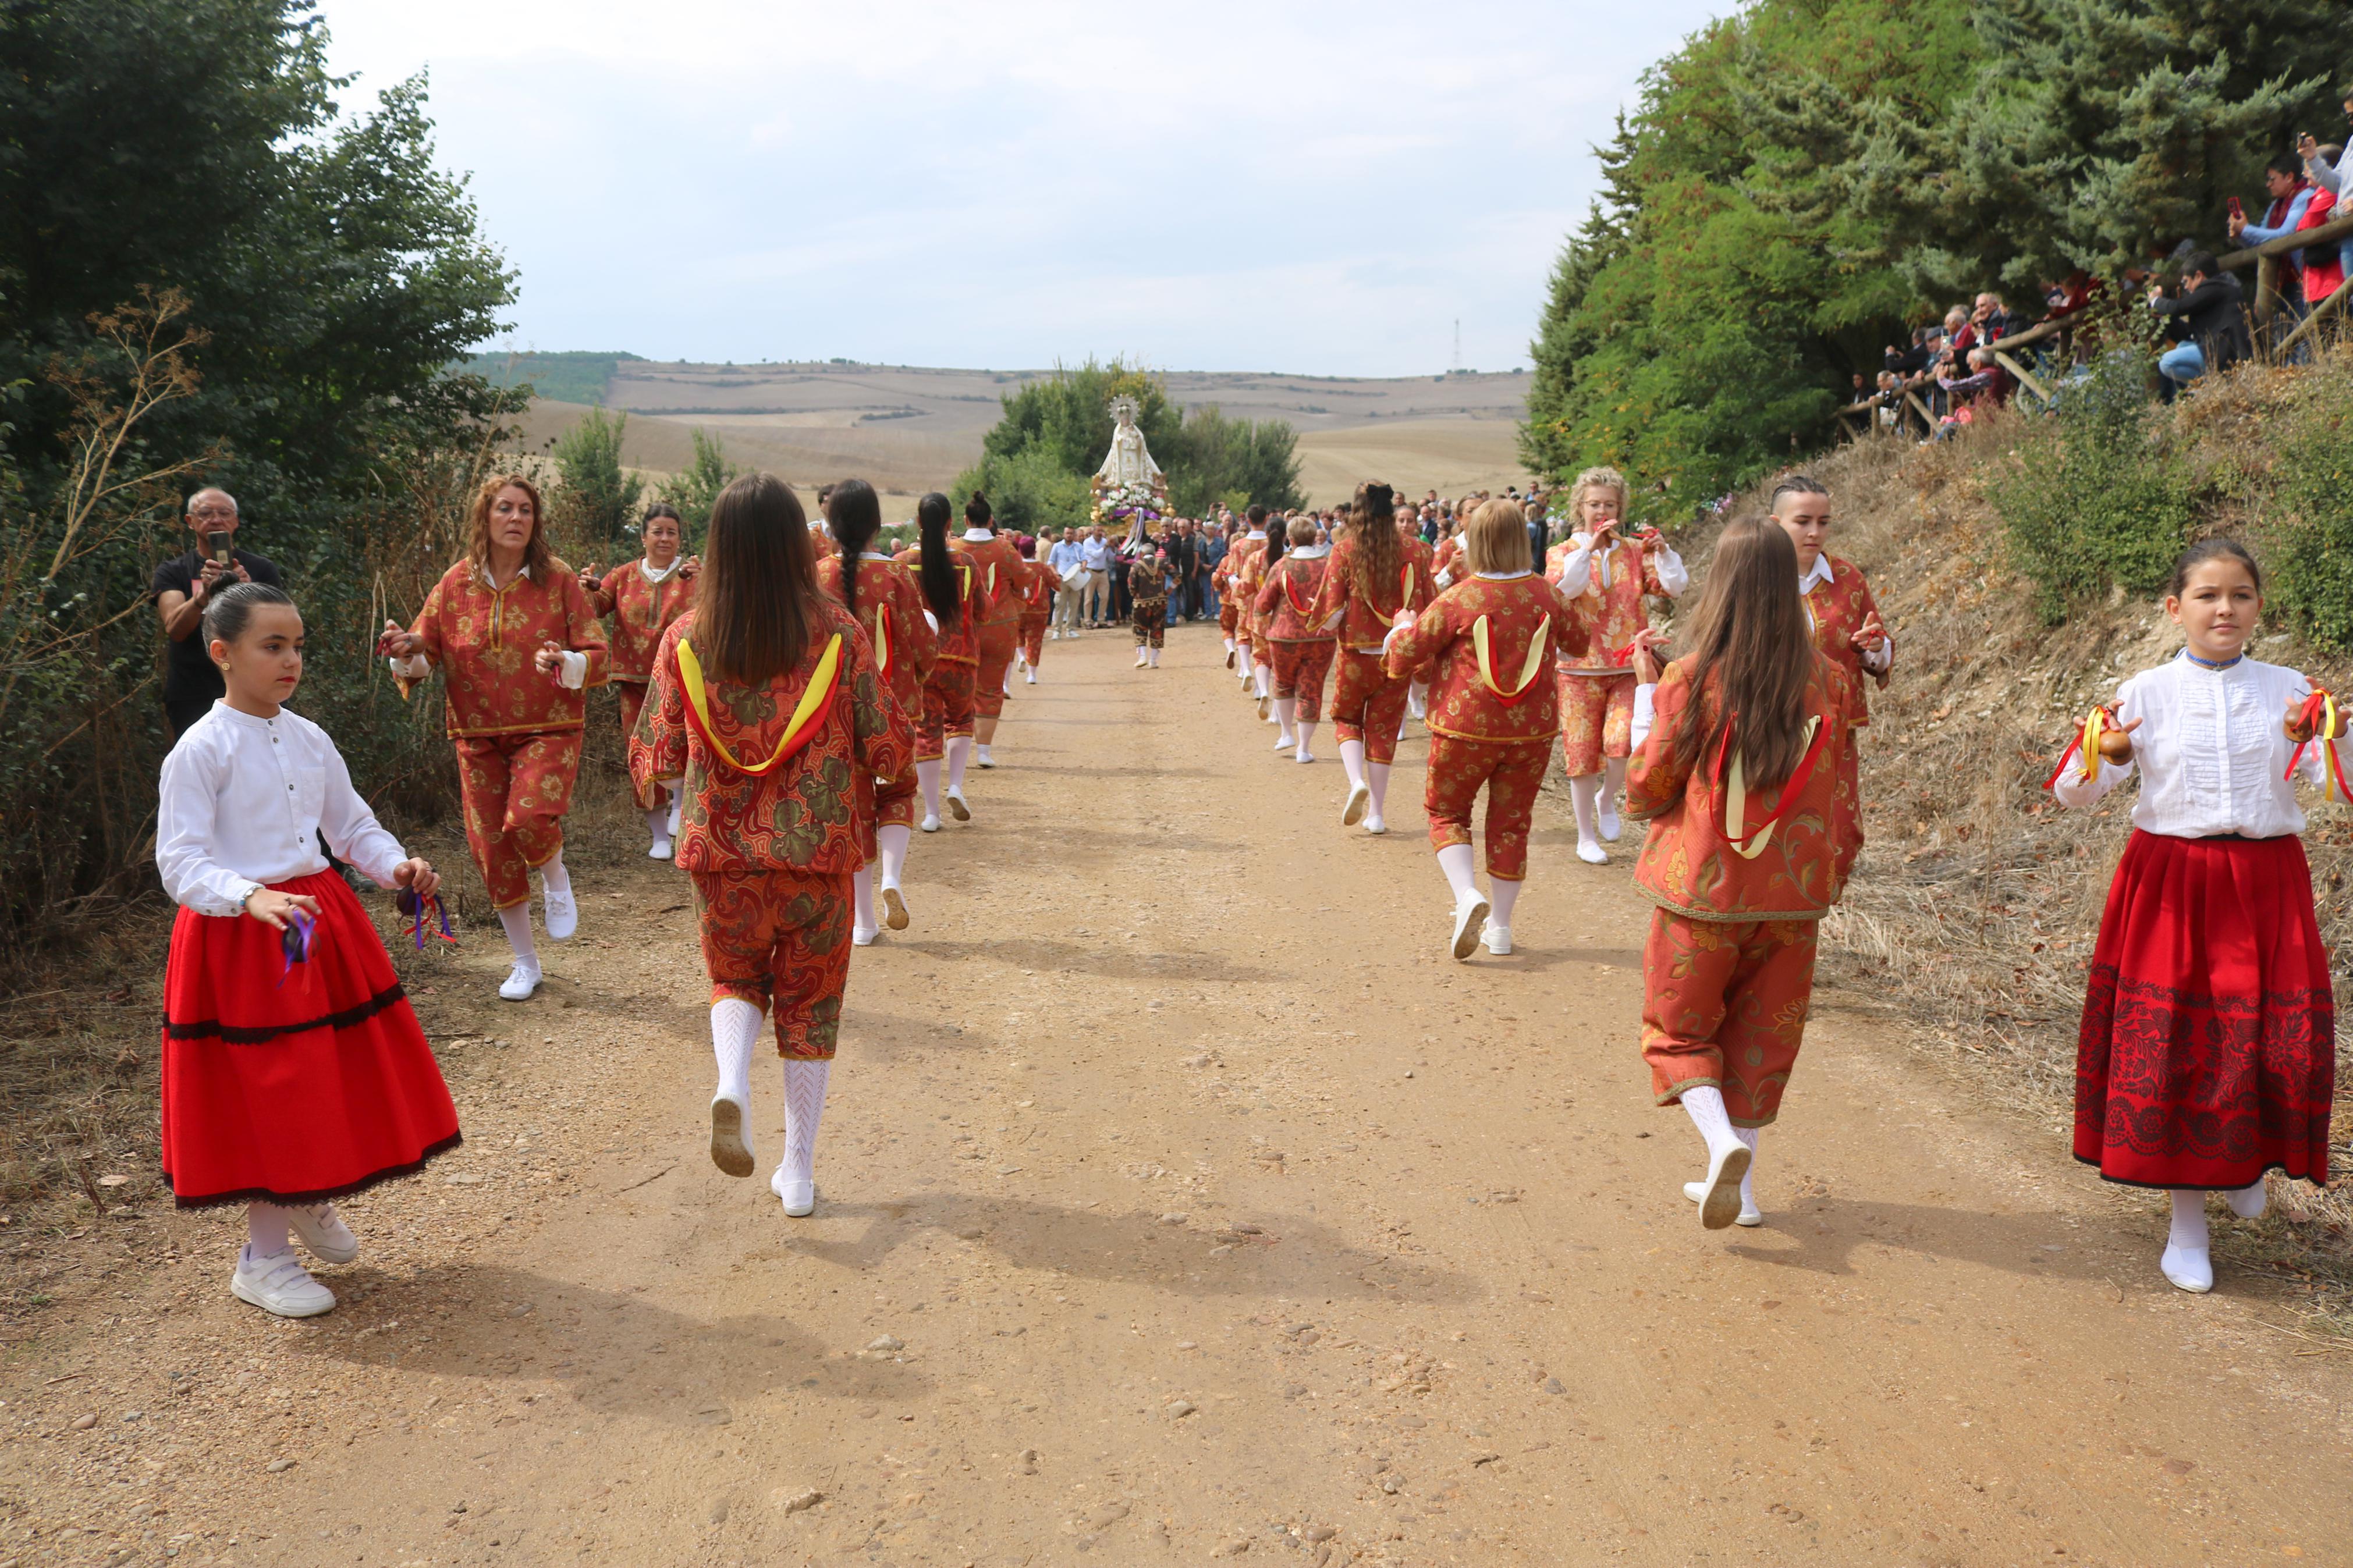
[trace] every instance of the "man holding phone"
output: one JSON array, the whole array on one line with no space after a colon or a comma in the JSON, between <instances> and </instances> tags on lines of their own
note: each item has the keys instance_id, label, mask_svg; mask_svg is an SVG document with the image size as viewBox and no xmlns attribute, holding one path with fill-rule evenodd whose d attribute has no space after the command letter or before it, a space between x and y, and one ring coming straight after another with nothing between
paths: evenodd
<instances>
[{"instance_id":1,"label":"man holding phone","mask_svg":"<svg viewBox=\"0 0 2353 1568\"><path fill-rule=\"evenodd\" d=\"M169 732L174 740L206 713L225 692L223 678L207 655L198 630L211 593L234 582L255 582L282 587L279 568L267 558L233 546L239 518L237 501L224 490L208 487L189 497L185 519L195 538L195 549L157 566L150 587L166 636L164 704Z\"/></svg>"}]
</instances>

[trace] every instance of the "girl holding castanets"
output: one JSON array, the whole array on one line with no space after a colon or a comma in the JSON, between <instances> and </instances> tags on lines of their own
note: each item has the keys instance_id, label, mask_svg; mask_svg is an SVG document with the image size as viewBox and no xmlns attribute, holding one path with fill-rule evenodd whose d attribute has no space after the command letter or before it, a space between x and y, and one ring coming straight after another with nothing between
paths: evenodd
<instances>
[{"instance_id":1,"label":"girl holding castanets","mask_svg":"<svg viewBox=\"0 0 2353 1568\"><path fill-rule=\"evenodd\" d=\"M2327 1184L2336 1041L2329 956L2317 928L2295 780L2298 772L2332 799L2347 798L2336 745L2345 728L2333 699L2300 672L2246 656L2263 602L2260 568L2237 542L2217 537L2194 545L2177 564L2165 606L2187 645L2174 659L2123 681L2114 704L2093 712L2050 783L2063 805L2087 805L2137 774L2132 832L2110 890L2091 964L2079 1039L2073 1154L2112 1181L2172 1191L2172 1222L2159 1268L2178 1288L2201 1293L2213 1285L2205 1197L2219 1190L2242 1218L2264 1212L2268 1170Z\"/></svg>"}]
</instances>

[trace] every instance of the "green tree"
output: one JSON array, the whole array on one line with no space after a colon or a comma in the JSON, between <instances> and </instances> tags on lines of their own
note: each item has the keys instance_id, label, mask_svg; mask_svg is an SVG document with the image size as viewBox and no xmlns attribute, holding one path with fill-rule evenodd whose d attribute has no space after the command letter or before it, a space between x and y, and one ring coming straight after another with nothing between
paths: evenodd
<instances>
[{"instance_id":1,"label":"green tree","mask_svg":"<svg viewBox=\"0 0 2353 1568\"><path fill-rule=\"evenodd\" d=\"M562 503L570 510L572 525L590 540L608 545L620 540L633 527L643 488L642 479L624 468L621 457L628 414L608 415L600 407L591 405L581 419L555 439L552 455L563 481Z\"/></svg>"},{"instance_id":2,"label":"green tree","mask_svg":"<svg viewBox=\"0 0 2353 1568\"><path fill-rule=\"evenodd\" d=\"M699 426L691 431L692 456L687 467L667 479L659 489L660 499L678 508L687 540L699 542L706 531L713 504L723 489L747 472L726 457L721 439L707 436Z\"/></svg>"}]
</instances>

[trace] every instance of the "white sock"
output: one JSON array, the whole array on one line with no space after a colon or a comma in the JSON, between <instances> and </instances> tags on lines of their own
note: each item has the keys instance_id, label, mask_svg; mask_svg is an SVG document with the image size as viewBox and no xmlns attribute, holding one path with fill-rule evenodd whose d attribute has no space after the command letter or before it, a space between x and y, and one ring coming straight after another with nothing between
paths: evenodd
<instances>
[{"instance_id":1,"label":"white sock","mask_svg":"<svg viewBox=\"0 0 2353 1568\"><path fill-rule=\"evenodd\" d=\"M1440 868L1447 879L1458 904L1475 890L1474 860L1472 846L1466 845L1450 845L1439 849L1436 856Z\"/></svg>"},{"instance_id":2,"label":"white sock","mask_svg":"<svg viewBox=\"0 0 2353 1568\"><path fill-rule=\"evenodd\" d=\"M941 763L939 759L917 761L916 765L919 787L928 817L937 818L941 814Z\"/></svg>"},{"instance_id":3,"label":"white sock","mask_svg":"<svg viewBox=\"0 0 2353 1568\"><path fill-rule=\"evenodd\" d=\"M1255 668L1252 672L1252 677L1258 696L1263 699L1271 696L1271 688L1266 666L1261 665Z\"/></svg>"},{"instance_id":4,"label":"white sock","mask_svg":"<svg viewBox=\"0 0 2353 1568\"><path fill-rule=\"evenodd\" d=\"M1707 1144L1711 1163L1726 1148L1740 1142L1730 1121L1720 1089L1711 1084L1684 1089L1680 1097L1681 1102Z\"/></svg>"},{"instance_id":5,"label":"white sock","mask_svg":"<svg viewBox=\"0 0 2353 1568\"><path fill-rule=\"evenodd\" d=\"M1274 708L1279 728L1279 740L1281 744L1295 744L1294 716L1297 705L1296 699L1275 698Z\"/></svg>"},{"instance_id":6,"label":"white sock","mask_svg":"<svg viewBox=\"0 0 2353 1568\"><path fill-rule=\"evenodd\" d=\"M518 963L535 973L540 972L528 905L526 901L498 910L498 916Z\"/></svg>"},{"instance_id":7,"label":"white sock","mask_svg":"<svg viewBox=\"0 0 2353 1568\"><path fill-rule=\"evenodd\" d=\"M871 932L879 929L875 915L875 900L871 863L865 867L860 868L852 879L854 928L860 931Z\"/></svg>"},{"instance_id":8,"label":"white sock","mask_svg":"<svg viewBox=\"0 0 2353 1568\"><path fill-rule=\"evenodd\" d=\"M1511 924L1512 912L1523 885L1522 881L1501 879L1491 875L1489 889L1491 906L1490 921L1496 926L1508 929Z\"/></svg>"},{"instance_id":9,"label":"white sock","mask_svg":"<svg viewBox=\"0 0 2353 1568\"><path fill-rule=\"evenodd\" d=\"M666 804L648 809L644 815L653 843L657 845L667 845L672 840L669 824L669 808Z\"/></svg>"},{"instance_id":10,"label":"white sock","mask_svg":"<svg viewBox=\"0 0 2353 1568\"><path fill-rule=\"evenodd\" d=\"M1339 743L1339 756L1351 788L1365 781L1365 745L1361 740L1343 741Z\"/></svg>"},{"instance_id":11,"label":"white sock","mask_svg":"<svg viewBox=\"0 0 2353 1568\"><path fill-rule=\"evenodd\" d=\"M1151 668L1157 668L1160 665L1163 649L1158 647L1154 647L1149 650L1149 662Z\"/></svg>"},{"instance_id":12,"label":"white sock","mask_svg":"<svg viewBox=\"0 0 2353 1568\"><path fill-rule=\"evenodd\" d=\"M2172 1194L2172 1215L2168 1247L2203 1252L2211 1247L2204 1192L2178 1190Z\"/></svg>"},{"instance_id":13,"label":"white sock","mask_svg":"<svg viewBox=\"0 0 2353 1568\"><path fill-rule=\"evenodd\" d=\"M1369 761L1366 764L1366 781L1370 792L1369 817L1385 820L1385 802L1391 764Z\"/></svg>"},{"instance_id":14,"label":"white sock","mask_svg":"<svg viewBox=\"0 0 2353 1568\"><path fill-rule=\"evenodd\" d=\"M573 891L568 874L560 851L540 868L544 892L568 897Z\"/></svg>"},{"instance_id":15,"label":"white sock","mask_svg":"<svg viewBox=\"0 0 2353 1568\"><path fill-rule=\"evenodd\" d=\"M727 1098L746 1110L745 1134L749 1138L749 1064L762 1027L763 1011L746 1000L730 995L711 1005L711 1026L718 1078L714 1098Z\"/></svg>"},{"instance_id":16,"label":"white sock","mask_svg":"<svg viewBox=\"0 0 2353 1568\"><path fill-rule=\"evenodd\" d=\"M1303 721L1297 723L1297 749L1301 753L1312 754L1311 738L1319 722L1315 721Z\"/></svg>"},{"instance_id":17,"label":"white sock","mask_svg":"<svg viewBox=\"0 0 2353 1568\"><path fill-rule=\"evenodd\" d=\"M1754 1197L1752 1184L1756 1169L1755 1154L1758 1147L1761 1129L1735 1127L1734 1135L1751 1151L1752 1156L1748 1171L1744 1174L1740 1188L1740 1199L1744 1212L1754 1212L1758 1209Z\"/></svg>"},{"instance_id":18,"label":"white sock","mask_svg":"<svg viewBox=\"0 0 2353 1568\"><path fill-rule=\"evenodd\" d=\"M1255 674L1255 667L1250 647L1245 643L1235 644L1239 657L1238 661L1240 678L1246 682L1253 681Z\"/></svg>"},{"instance_id":19,"label":"white sock","mask_svg":"<svg viewBox=\"0 0 2353 1568\"><path fill-rule=\"evenodd\" d=\"M669 792L668 822L669 834L674 840L680 831L682 808L682 792L677 788L670 788Z\"/></svg>"},{"instance_id":20,"label":"white sock","mask_svg":"<svg viewBox=\"0 0 2353 1568\"><path fill-rule=\"evenodd\" d=\"M960 790L975 742L972 737L952 736L945 740L946 767L949 788Z\"/></svg>"},{"instance_id":21,"label":"white sock","mask_svg":"<svg viewBox=\"0 0 2353 1568\"><path fill-rule=\"evenodd\" d=\"M2225 1196L2233 1213L2242 1219L2259 1218L2267 1211L2267 1177L2260 1176L2247 1187L2227 1192Z\"/></svg>"},{"instance_id":22,"label":"white sock","mask_svg":"<svg viewBox=\"0 0 2353 1568\"><path fill-rule=\"evenodd\" d=\"M1237 645L1235 641L1231 637L1223 637L1223 646L1229 653L1235 652Z\"/></svg>"},{"instance_id":23,"label":"white sock","mask_svg":"<svg viewBox=\"0 0 2353 1568\"><path fill-rule=\"evenodd\" d=\"M816 1142L829 1077L830 1060L786 1059L783 1065L786 1100L783 1179L786 1182L812 1182Z\"/></svg>"},{"instance_id":24,"label":"white sock","mask_svg":"<svg viewBox=\"0 0 2353 1568\"><path fill-rule=\"evenodd\" d=\"M290 1219L285 1208L267 1202L252 1202L248 1207L248 1254L256 1259L274 1256L286 1250L290 1244Z\"/></svg>"},{"instance_id":25,"label":"white sock","mask_svg":"<svg viewBox=\"0 0 2353 1568\"><path fill-rule=\"evenodd\" d=\"M1581 843L1588 845L1599 844L1597 812L1601 775L1573 776L1569 781L1574 813Z\"/></svg>"},{"instance_id":26,"label":"white sock","mask_svg":"<svg viewBox=\"0 0 2353 1568\"><path fill-rule=\"evenodd\" d=\"M1630 758L1607 758L1605 762L1605 787L1602 799L1613 801L1624 787Z\"/></svg>"},{"instance_id":27,"label":"white sock","mask_svg":"<svg viewBox=\"0 0 2353 1568\"><path fill-rule=\"evenodd\" d=\"M912 827L902 824L888 824L878 827L877 834L881 882L883 887L899 887L901 879L912 836Z\"/></svg>"}]
</instances>

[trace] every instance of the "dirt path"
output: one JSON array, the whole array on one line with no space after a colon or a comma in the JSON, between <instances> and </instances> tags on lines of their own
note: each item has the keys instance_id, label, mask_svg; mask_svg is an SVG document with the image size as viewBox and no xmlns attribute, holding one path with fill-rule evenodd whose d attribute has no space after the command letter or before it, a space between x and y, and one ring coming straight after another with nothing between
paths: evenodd
<instances>
[{"instance_id":1,"label":"dirt path","mask_svg":"<svg viewBox=\"0 0 2353 1568\"><path fill-rule=\"evenodd\" d=\"M1388 839L1338 828L1339 766L1280 762L1201 631L1183 629L1159 674L1133 672L1123 637L1049 645L1046 683L1019 689L996 773L973 775L976 822L915 841L912 931L860 954L820 1154L818 1216L786 1221L761 1180L730 1182L704 1156L705 1000L681 875L620 847L581 856L591 911L533 1004L483 1005L496 943L483 935L416 988L447 1056L470 1142L427 1175L349 1205L368 1252L329 1278L346 1303L325 1320L285 1325L228 1299L229 1217L177 1215L152 1197L57 1246L76 1258L47 1334L0 1369L0 1562L300 1563L1149 1563L1233 1555L1314 1563L1769 1563L2153 1564L2353 1560L2348 1359L2266 1327L2287 1313L2241 1276L2194 1300L2155 1276L2156 1205L2120 1220L2045 1134L2000 1120L1829 1009L1759 1163L1767 1229L1706 1234L1679 1195L1698 1148L1682 1115L1651 1110L1634 1043L1642 908L1623 873L1579 868L1548 808L1511 960L1442 961L1443 890L1420 833L1419 740L1401 757ZM754 1077L764 1175L780 1144L781 1093L773 1066Z\"/></svg>"}]
</instances>

